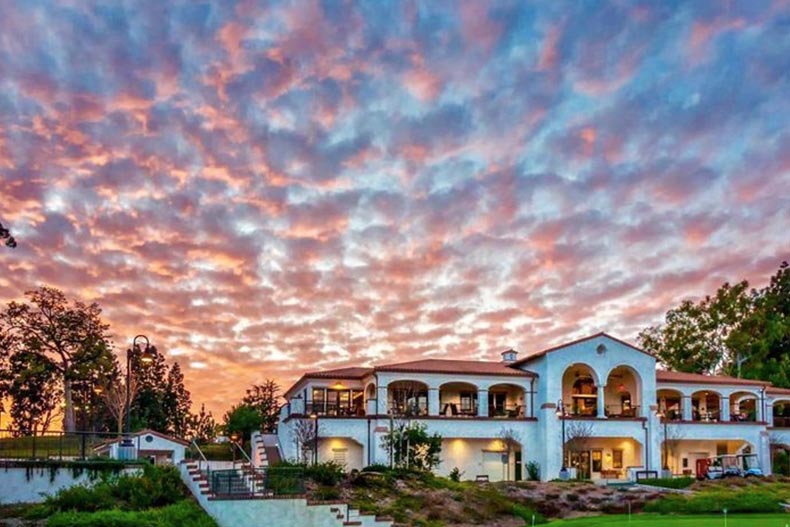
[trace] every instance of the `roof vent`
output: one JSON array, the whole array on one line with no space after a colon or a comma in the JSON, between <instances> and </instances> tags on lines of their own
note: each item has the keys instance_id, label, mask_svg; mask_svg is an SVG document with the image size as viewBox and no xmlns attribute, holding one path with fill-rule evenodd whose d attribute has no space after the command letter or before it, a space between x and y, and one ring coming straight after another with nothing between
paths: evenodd
<instances>
[{"instance_id":1,"label":"roof vent","mask_svg":"<svg viewBox=\"0 0 790 527\"><path fill-rule=\"evenodd\" d=\"M502 362L507 364L515 362L517 359L518 352L512 349L509 349L501 353L502 358Z\"/></svg>"}]
</instances>

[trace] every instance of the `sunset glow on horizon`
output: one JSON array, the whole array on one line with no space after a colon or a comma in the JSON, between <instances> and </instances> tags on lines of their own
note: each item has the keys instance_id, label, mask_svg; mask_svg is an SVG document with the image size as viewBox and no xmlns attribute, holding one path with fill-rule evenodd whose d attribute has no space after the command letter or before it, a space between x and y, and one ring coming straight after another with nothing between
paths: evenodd
<instances>
[{"instance_id":1,"label":"sunset glow on horizon","mask_svg":"<svg viewBox=\"0 0 790 527\"><path fill-rule=\"evenodd\" d=\"M305 371L431 358L495 359L510 346L523 354L602 330L630 341L682 299L712 293L724 282L745 279L760 287L790 254L790 4L784 0L737 2L256 2L114 2L107 5L71 0L63 2L11 1L0 4L0 222L11 229L19 247L0 251L0 302L6 303L43 284L59 287L70 297L100 303L119 352L140 332L183 369L196 407L203 403L219 417L252 383L274 377L285 388Z\"/></svg>"}]
</instances>

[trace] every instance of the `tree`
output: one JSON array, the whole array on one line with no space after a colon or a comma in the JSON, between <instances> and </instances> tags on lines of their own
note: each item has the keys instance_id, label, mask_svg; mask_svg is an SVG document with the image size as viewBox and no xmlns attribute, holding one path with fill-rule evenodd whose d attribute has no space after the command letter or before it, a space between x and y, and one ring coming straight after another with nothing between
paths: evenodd
<instances>
[{"instance_id":1,"label":"tree","mask_svg":"<svg viewBox=\"0 0 790 527\"><path fill-rule=\"evenodd\" d=\"M393 421L389 431L382 438L382 447L388 452L395 466L408 469L430 470L440 463L439 455L441 451L442 437L436 433L429 435L425 424L399 419Z\"/></svg>"},{"instance_id":2,"label":"tree","mask_svg":"<svg viewBox=\"0 0 790 527\"><path fill-rule=\"evenodd\" d=\"M64 431L75 432L75 418L72 387L83 367L87 367L109 347L107 332L108 327L101 319L101 310L96 303L87 305L77 301L70 302L61 291L46 286L37 290L26 292L27 302L19 303L12 300L0 315L1 332L11 337L15 342L14 348L24 351L27 357L35 357L37 366L49 362L55 373L54 379L61 384L64 401Z\"/></svg>"},{"instance_id":3,"label":"tree","mask_svg":"<svg viewBox=\"0 0 790 527\"><path fill-rule=\"evenodd\" d=\"M116 431L120 436L123 432L123 426L129 402L135 398L137 391L137 384L134 378L131 379L128 392L126 385L126 376L122 378L118 377L115 382L109 383L102 389L102 396L106 407L116 422ZM130 398L127 401L127 392Z\"/></svg>"},{"instance_id":4,"label":"tree","mask_svg":"<svg viewBox=\"0 0 790 527\"><path fill-rule=\"evenodd\" d=\"M0 223L0 240L5 240L4 244L10 248L17 248L17 243L13 236L11 236L10 230L5 227Z\"/></svg>"},{"instance_id":5,"label":"tree","mask_svg":"<svg viewBox=\"0 0 790 527\"><path fill-rule=\"evenodd\" d=\"M504 445L507 456L506 470L507 470L506 480L510 481L510 459L511 455L521 444L519 434L514 429L503 427L498 434L498 438L502 443Z\"/></svg>"},{"instance_id":6,"label":"tree","mask_svg":"<svg viewBox=\"0 0 790 527\"><path fill-rule=\"evenodd\" d=\"M292 429L291 434L300 457L297 462L307 463L308 459L306 455L316 447L316 433L319 438L321 433L320 426L315 420L302 418L295 421Z\"/></svg>"},{"instance_id":7,"label":"tree","mask_svg":"<svg viewBox=\"0 0 790 527\"><path fill-rule=\"evenodd\" d=\"M261 415L255 407L242 403L232 407L224 416L224 428L227 435L238 433L244 441L249 440L253 432L260 430L261 424Z\"/></svg>"},{"instance_id":8,"label":"tree","mask_svg":"<svg viewBox=\"0 0 790 527\"><path fill-rule=\"evenodd\" d=\"M168 429L168 417L164 402L165 387L168 374L168 369L163 353L154 354L153 362L145 364L142 360L142 351L138 346L126 351L131 353L131 372L137 386L137 393L133 400L131 411L131 429L138 430L147 428L161 432L166 433Z\"/></svg>"},{"instance_id":9,"label":"tree","mask_svg":"<svg viewBox=\"0 0 790 527\"><path fill-rule=\"evenodd\" d=\"M742 281L734 285L724 283L713 297L707 296L698 303L688 300L667 312L664 324L647 328L639 334L639 341L644 349L655 354L664 365L674 370L698 373L722 372L727 374L768 381L779 387L790 387L790 265L783 261L777 272L771 278L768 286L760 290L750 289L748 282Z\"/></svg>"},{"instance_id":10,"label":"tree","mask_svg":"<svg viewBox=\"0 0 790 527\"><path fill-rule=\"evenodd\" d=\"M187 435L189 427L191 400L190 392L185 387L184 382L184 378L179 365L176 361L171 367L168 373L162 396L162 403L166 418L166 427L165 431L178 437L183 437Z\"/></svg>"},{"instance_id":11,"label":"tree","mask_svg":"<svg viewBox=\"0 0 790 527\"><path fill-rule=\"evenodd\" d=\"M279 400L279 386L274 380L268 379L262 384L258 385L254 385L246 391L246 396L242 399L242 403L255 407L261 416L261 432L266 433L275 433L279 419L279 411L280 407Z\"/></svg>"},{"instance_id":12,"label":"tree","mask_svg":"<svg viewBox=\"0 0 790 527\"><path fill-rule=\"evenodd\" d=\"M217 434L217 425L211 413L205 411L205 405L201 405L200 412L196 415L192 416L190 421L191 425L191 438L200 443L208 443L214 440Z\"/></svg>"},{"instance_id":13,"label":"tree","mask_svg":"<svg viewBox=\"0 0 790 527\"><path fill-rule=\"evenodd\" d=\"M695 373L712 373L734 359L734 355L729 339L732 332L748 315L753 305L753 299L748 290L748 282L744 281L732 286L727 282L721 286L714 297L707 296L698 303L685 299L678 307L668 311L663 325L650 327L640 333L638 339L641 345L646 351L654 353L663 364L672 370Z\"/></svg>"},{"instance_id":14,"label":"tree","mask_svg":"<svg viewBox=\"0 0 790 527\"><path fill-rule=\"evenodd\" d=\"M4 376L7 387L6 391L11 397L10 415L18 434L25 435L34 435L39 432L46 432L50 427L53 419L57 414L58 404L61 400L62 393L58 387L57 378L58 373L53 363L37 354L28 352L24 350L10 357L9 368Z\"/></svg>"}]
</instances>

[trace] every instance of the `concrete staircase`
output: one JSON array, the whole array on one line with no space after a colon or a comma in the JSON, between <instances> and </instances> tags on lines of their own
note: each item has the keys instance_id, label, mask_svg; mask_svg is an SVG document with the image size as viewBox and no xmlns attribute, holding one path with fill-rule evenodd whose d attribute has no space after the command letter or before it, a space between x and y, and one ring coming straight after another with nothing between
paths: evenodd
<instances>
[{"instance_id":1,"label":"concrete staircase","mask_svg":"<svg viewBox=\"0 0 790 527\"><path fill-rule=\"evenodd\" d=\"M261 491L252 492L251 478L257 476L250 464L237 466L237 477L233 477L230 484L234 485L233 494L214 493L210 486L204 462L186 461L179 465L182 479L203 509L215 520L220 527L237 527L242 524L251 527L291 527L295 525L302 527L392 527L392 519L364 514L342 502L310 502L303 497L276 497ZM216 468L228 470L226 466L221 465ZM255 489L261 489L263 485L257 485Z\"/></svg>"}]
</instances>

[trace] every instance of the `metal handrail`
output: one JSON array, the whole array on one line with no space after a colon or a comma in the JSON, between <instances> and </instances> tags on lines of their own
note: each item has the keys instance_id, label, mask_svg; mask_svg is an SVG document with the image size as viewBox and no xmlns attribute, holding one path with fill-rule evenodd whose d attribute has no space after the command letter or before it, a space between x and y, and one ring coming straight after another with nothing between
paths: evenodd
<instances>
[{"instance_id":1,"label":"metal handrail","mask_svg":"<svg viewBox=\"0 0 790 527\"><path fill-rule=\"evenodd\" d=\"M234 440L232 443L235 447L239 449L243 456L248 462L250 465L254 467L254 466L251 459L244 449L236 442Z\"/></svg>"},{"instance_id":2,"label":"metal handrail","mask_svg":"<svg viewBox=\"0 0 790 527\"><path fill-rule=\"evenodd\" d=\"M194 438L191 445L195 448L202 459L203 462L205 462L206 466L207 479L210 480L210 476L211 468L209 463L206 457L198 445ZM198 471L201 471L201 461L202 460L198 459Z\"/></svg>"}]
</instances>

